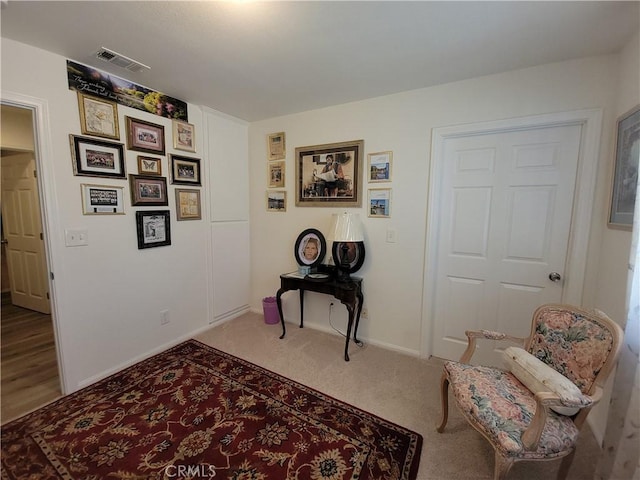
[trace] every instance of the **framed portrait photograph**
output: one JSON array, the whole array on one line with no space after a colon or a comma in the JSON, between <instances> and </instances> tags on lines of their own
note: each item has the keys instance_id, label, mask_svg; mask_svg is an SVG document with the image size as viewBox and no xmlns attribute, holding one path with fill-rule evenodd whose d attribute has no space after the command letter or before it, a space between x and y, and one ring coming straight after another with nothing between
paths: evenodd
<instances>
[{"instance_id":1,"label":"framed portrait photograph","mask_svg":"<svg viewBox=\"0 0 640 480\"><path fill-rule=\"evenodd\" d=\"M200 159L171 155L171 184L194 185L201 186L200 163Z\"/></svg>"},{"instance_id":2,"label":"framed portrait photograph","mask_svg":"<svg viewBox=\"0 0 640 480\"><path fill-rule=\"evenodd\" d=\"M615 162L608 227L631 230L633 225L635 202L637 192L640 151L640 104L617 119L617 133L615 155Z\"/></svg>"},{"instance_id":3,"label":"framed portrait photograph","mask_svg":"<svg viewBox=\"0 0 640 480\"><path fill-rule=\"evenodd\" d=\"M202 218L201 213L201 208L200 191L196 189L175 189L176 203L176 213L178 221L191 220L199 220Z\"/></svg>"},{"instance_id":4,"label":"framed portrait photograph","mask_svg":"<svg viewBox=\"0 0 640 480\"><path fill-rule=\"evenodd\" d=\"M137 156L138 166L138 173L141 175L158 176L162 174L162 167L160 158L149 157L143 156Z\"/></svg>"},{"instance_id":5,"label":"framed portrait photograph","mask_svg":"<svg viewBox=\"0 0 640 480\"><path fill-rule=\"evenodd\" d=\"M363 140L304 147L295 148L296 174L296 206L340 206L357 207L361 206L362 196L360 183L364 142Z\"/></svg>"},{"instance_id":6,"label":"framed portrait photograph","mask_svg":"<svg viewBox=\"0 0 640 480\"><path fill-rule=\"evenodd\" d=\"M368 154L368 162L369 182L389 182L391 179L392 151L386 151L384 152L380 152Z\"/></svg>"},{"instance_id":7,"label":"framed portrait photograph","mask_svg":"<svg viewBox=\"0 0 640 480\"><path fill-rule=\"evenodd\" d=\"M268 155L268 160L277 160L284 159L286 151L285 142L285 132L279 132L277 133L269 134L267 139Z\"/></svg>"},{"instance_id":8,"label":"framed portrait photograph","mask_svg":"<svg viewBox=\"0 0 640 480\"><path fill-rule=\"evenodd\" d=\"M117 103L101 98L90 96L77 91L81 128L82 134L108 138L120 140L118 113Z\"/></svg>"},{"instance_id":9,"label":"framed portrait photograph","mask_svg":"<svg viewBox=\"0 0 640 480\"><path fill-rule=\"evenodd\" d=\"M170 214L170 210L157 210L153 211L136 211L136 218L137 236L138 244L138 249L143 249L171 245Z\"/></svg>"},{"instance_id":10,"label":"framed portrait photograph","mask_svg":"<svg viewBox=\"0 0 640 480\"><path fill-rule=\"evenodd\" d=\"M294 255L298 264L304 266L314 267L321 263L325 256L327 251L326 242L325 238L319 230L311 228L300 233L295 243L294 250Z\"/></svg>"},{"instance_id":11,"label":"framed portrait photograph","mask_svg":"<svg viewBox=\"0 0 640 480\"><path fill-rule=\"evenodd\" d=\"M131 195L131 201L133 206L167 206L168 204L166 179L163 177L157 177L134 175L129 175Z\"/></svg>"},{"instance_id":12,"label":"framed portrait photograph","mask_svg":"<svg viewBox=\"0 0 640 480\"><path fill-rule=\"evenodd\" d=\"M196 152L195 143L195 129L194 125L184 122L173 120L172 124L173 140L173 145L174 149L182 150L192 152Z\"/></svg>"},{"instance_id":13,"label":"framed portrait photograph","mask_svg":"<svg viewBox=\"0 0 640 480\"><path fill-rule=\"evenodd\" d=\"M369 209L368 217L386 218L390 218L390 213L391 189L369 189L368 193Z\"/></svg>"},{"instance_id":14,"label":"framed portrait photograph","mask_svg":"<svg viewBox=\"0 0 640 480\"><path fill-rule=\"evenodd\" d=\"M286 191L267 191L266 195L267 199L267 211L276 212L286 212Z\"/></svg>"},{"instance_id":15,"label":"framed portrait photograph","mask_svg":"<svg viewBox=\"0 0 640 480\"><path fill-rule=\"evenodd\" d=\"M161 155L165 155L165 141L164 126L126 116L127 138L127 149L132 150Z\"/></svg>"},{"instance_id":16,"label":"framed portrait photograph","mask_svg":"<svg viewBox=\"0 0 640 480\"><path fill-rule=\"evenodd\" d=\"M82 202L84 215L111 215L124 214L124 187L88 184L81 184Z\"/></svg>"},{"instance_id":17,"label":"framed portrait photograph","mask_svg":"<svg viewBox=\"0 0 640 480\"><path fill-rule=\"evenodd\" d=\"M73 135L69 135L74 175L81 176L87 176L117 178L125 179L126 177L124 150L124 144Z\"/></svg>"},{"instance_id":18,"label":"framed portrait photograph","mask_svg":"<svg viewBox=\"0 0 640 480\"><path fill-rule=\"evenodd\" d=\"M270 162L268 165L268 187L272 188L285 187L285 161L277 161L275 162Z\"/></svg>"}]
</instances>

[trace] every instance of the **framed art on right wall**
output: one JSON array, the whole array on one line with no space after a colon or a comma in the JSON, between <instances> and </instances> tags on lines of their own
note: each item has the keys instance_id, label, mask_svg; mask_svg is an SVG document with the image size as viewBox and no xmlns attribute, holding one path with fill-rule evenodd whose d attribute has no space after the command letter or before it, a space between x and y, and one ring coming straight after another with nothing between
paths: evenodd
<instances>
[{"instance_id":1,"label":"framed art on right wall","mask_svg":"<svg viewBox=\"0 0 640 480\"><path fill-rule=\"evenodd\" d=\"M637 192L639 163L640 159L640 104L633 109L621 116L617 122L617 130L615 160L608 227L632 230L635 202Z\"/></svg>"}]
</instances>

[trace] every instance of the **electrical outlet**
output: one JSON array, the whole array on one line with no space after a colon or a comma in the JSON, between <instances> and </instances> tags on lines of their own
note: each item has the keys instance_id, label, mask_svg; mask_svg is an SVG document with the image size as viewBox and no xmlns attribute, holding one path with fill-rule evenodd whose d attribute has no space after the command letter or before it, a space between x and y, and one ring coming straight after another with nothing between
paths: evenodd
<instances>
[{"instance_id":1,"label":"electrical outlet","mask_svg":"<svg viewBox=\"0 0 640 480\"><path fill-rule=\"evenodd\" d=\"M161 325L165 325L169 323L170 321L169 314L169 310L164 310L160 312L160 323Z\"/></svg>"}]
</instances>

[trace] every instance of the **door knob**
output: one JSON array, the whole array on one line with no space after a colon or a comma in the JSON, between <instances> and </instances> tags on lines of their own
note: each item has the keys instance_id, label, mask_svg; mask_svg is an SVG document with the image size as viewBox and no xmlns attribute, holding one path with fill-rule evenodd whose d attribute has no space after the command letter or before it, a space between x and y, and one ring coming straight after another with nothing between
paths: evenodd
<instances>
[{"instance_id":1,"label":"door knob","mask_svg":"<svg viewBox=\"0 0 640 480\"><path fill-rule=\"evenodd\" d=\"M559 282L561 279L562 278L560 274L556 272L551 272L548 277L552 282Z\"/></svg>"}]
</instances>

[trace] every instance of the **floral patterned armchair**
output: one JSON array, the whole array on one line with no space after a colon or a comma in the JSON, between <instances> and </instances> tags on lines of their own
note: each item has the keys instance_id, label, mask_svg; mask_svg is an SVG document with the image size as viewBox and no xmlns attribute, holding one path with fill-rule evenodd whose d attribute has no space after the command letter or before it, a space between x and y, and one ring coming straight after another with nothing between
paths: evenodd
<instances>
[{"instance_id":1,"label":"floral patterned armchair","mask_svg":"<svg viewBox=\"0 0 640 480\"><path fill-rule=\"evenodd\" d=\"M591 408L600 400L604 383L616 361L623 333L619 326L600 311L589 312L567 305L549 305L540 306L533 314L531 335L526 338L519 338L496 332L484 331L467 331L468 345L459 362L449 361L445 362L441 383L442 419L436 431L443 433L448 417L448 392L450 384L456 403L467 421L489 441L495 452L494 479L504 479L515 462L526 460L547 460L564 457L557 478L565 479L572 461L579 432ZM478 339L505 340L518 343L523 349L510 347L505 358L510 370L469 365Z\"/></svg>"}]
</instances>

